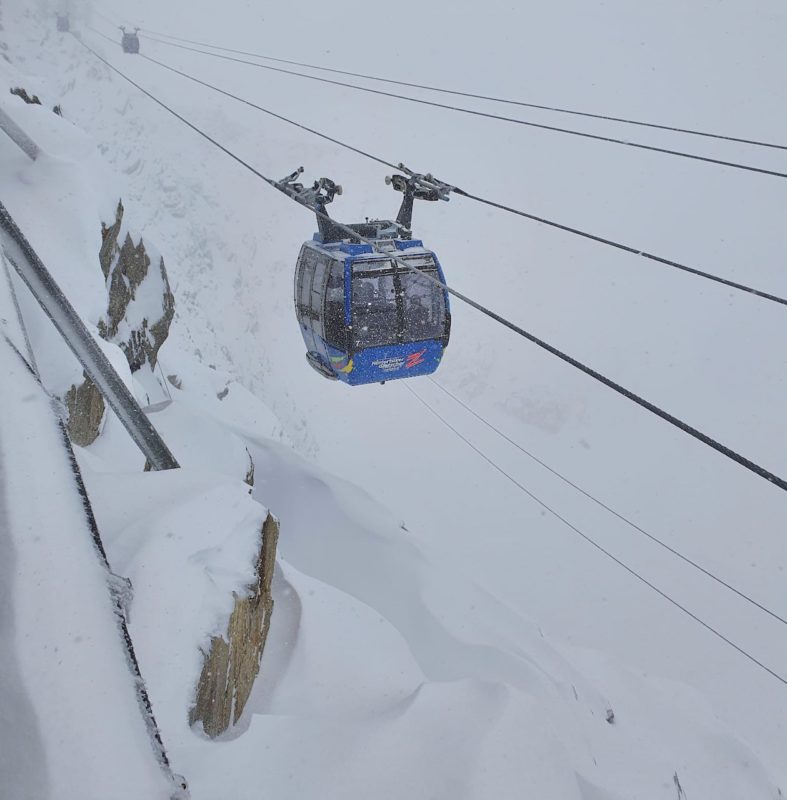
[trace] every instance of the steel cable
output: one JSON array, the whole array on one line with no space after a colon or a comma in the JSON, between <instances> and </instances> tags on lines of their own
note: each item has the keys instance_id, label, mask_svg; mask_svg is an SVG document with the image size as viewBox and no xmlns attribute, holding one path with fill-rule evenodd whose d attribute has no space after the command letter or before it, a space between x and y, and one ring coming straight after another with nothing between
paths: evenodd
<instances>
[{"instance_id":1,"label":"steel cable","mask_svg":"<svg viewBox=\"0 0 787 800\"><path fill-rule=\"evenodd\" d=\"M285 64L307 68L329 73L445 94L552 112L673 132L779 150L787 150L787 145L756 140L668 125L603 114L587 112L555 106L522 101L484 94L468 92L430 85L399 80L334 68L247 51L231 48L163 33L143 28L143 33L193 45Z\"/></svg>"},{"instance_id":2,"label":"steel cable","mask_svg":"<svg viewBox=\"0 0 787 800\"><path fill-rule=\"evenodd\" d=\"M787 178L787 173L740 163L632 141L534 122L464 107L432 101L308 74L204 50L189 46L148 37L151 41L224 60L247 65L266 70L351 89L358 91L470 115L547 131L649 151L780 178Z\"/></svg>"},{"instance_id":3,"label":"steel cable","mask_svg":"<svg viewBox=\"0 0 787 800\"><path fill-rule=\"evenodd\" d=\"M486 462L515 486L589 544L627 572L722 641L786 686L787 679L766 665L727 637L714 627L706 622L638 572L628 565L545 502L498 465L436 411L411 387L405 383L405 388L441 422Z\"/></svg>"},{"instance_id":4,"label":"steel cable","mask_svg":"<svg viewBox=\"0 0 787 800\"><path fill-rule=\"evenodd\" d=\"M491 430L529 458L585 497L661 547L741 598L786 626L787 620L729 583L643 528L596 497L546 463L492 424L455 394L433 378L429 377L430 382Z\"/></svg>"},{"instance_id":5,"label":"steel cable","mask_svg":"<svg viewBox=\"0 0 787 800\"><path fill-rule=\"evenodd\" d=\"M447 292L510 330L591 377L689 435L781 489L787 492L787 481L631 391L488 308L430 275L418 272L427 279L440 286ZM281 184L265 175L225 147L125 74L77 37L78 42L109 68L183 123L266 183L317 215L330 220L337 227L347 232L349 236L367 244L379 252L377 245L349 227L337 222L318 210L314 205L304 201L294 192L283 188ZM408 271L419 271L403 260L390 253L385 254Z\"/></svg>"},{"instance_id":6,"label":"steel cable","mask_svg":"<svg viewBox=\"0 0 787 800\"><path fill-rule=\"evenodd\" d=\"M707 272L632 246L527 212L502 204L467 191L455 186L454 191L459 195L471 200L539 223L621 251L713 281L725 286L783 305L787 305L787 299L777 295ZM371 160L397 170L399 165L367 151L349 144L268 109L152 57L140 53L140 57L165 69L232 99ZM95 29L90 29L115 45L116 42Z\"/></svg>"}]
</instances>

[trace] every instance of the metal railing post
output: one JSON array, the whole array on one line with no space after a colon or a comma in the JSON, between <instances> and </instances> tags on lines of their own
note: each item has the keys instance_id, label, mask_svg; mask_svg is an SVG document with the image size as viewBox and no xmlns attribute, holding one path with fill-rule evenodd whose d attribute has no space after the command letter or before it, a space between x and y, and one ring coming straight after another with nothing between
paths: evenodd
<instances>
[{"instance_id":1,"label":"metal railing post","mask_svg":"<svg viewBox=\"0 0 787 800\"><path fill-rule=\"evenodd\" d=\"M40 149L36 144L16 123L0 106L0 130L3 130L25 153L32 160L36 160L40 154Z\"/></svg>"}]
</instances>

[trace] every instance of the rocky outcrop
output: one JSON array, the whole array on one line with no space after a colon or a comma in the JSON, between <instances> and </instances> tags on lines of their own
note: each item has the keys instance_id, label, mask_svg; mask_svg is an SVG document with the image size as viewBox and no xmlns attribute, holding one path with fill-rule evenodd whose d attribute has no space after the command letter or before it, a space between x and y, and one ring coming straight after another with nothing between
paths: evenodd
<instances>
[{"instance_id":1,"label":"rocky outcrop","mask_svg":"<svg viewBox=\"0 0 787 800\"><path fill-rule=\"evenodd\" d=\"M33 105L42 105L41 101L37 95L31 95L22 87L10 88L10 93L22 99L26 104ZM52 109L55 114L62 117L63 115L61 106L57 104ZM2 48L2 44L0 44L0 48Z\"/></svg>"},{"instance_id":2,"label":"rocky outcrop","mask_svg":"<svg viewBox=\"0 0 787 800\"><path fill-rule=\"evenodd\" d=\"M255 465L252 457L247 448L246 451L249 461L249 467L246 475L244 481L249 487L253 489L254 485L255 477Z\"/></svg>"},{"instance_id":3,"label":"rocky outcrop","mask_svg":"<svg viewBox=\"0 0 787 800\"><path fill-rule=\"evenodd\" d=\"M279 528L278 521L269 514L262 528L260 553L257 566L257 580L246 597L236 597L236 604L230 619L226 637L213 637L209 652L205 654L203 667L197 690L195 704L190 713L190 725L201 721L204 732L211 737L219 736L239 720L247 702L258 673L269 629L273 605L271 590Z\"/></svg>"},{"instance_id":4,"label":"rocky outcrop","mask_svg":"<svg viewBox=\"0 0 787 800\"><path fill-rule=\"evenodd\" d=\"M98 322L99 333L103 338L116 344L123 350L132 372L138 371L147 363L152 370L156 365L159 351L167 337L174 314L174 297L171 291L163 258L157 255L155 267L142 238L136 244L123 226L124 206L119 201L114 222L111 226L102 225L102 243L99 253L99 262L106 281L108 297L106 317ZM105 411L104 402L97 388L88 378L82 384L72 386L63 399L68 409L68 429L73 443L82 446L91 445L99 435Z\"/></svg>"},{"instance_id":5,"label":"rocky outcrop","mask_svg":"<svg viewBox=\"0 0 787 800\"><path fill-rule=\"evenodd\" d=\"M175 303L163 258L157 256L157 264L153 266L142 238L136 244L123 225L123 203L119 201L113 225L101 225L101 246L98 257L107 286L107 312L105 318L98 321L98 331L101 337L118 345L125 355L132 372L138 372L146 363L152 370L156 365L159 351L169 335L169 327L175 314ZM63 399L68 409L68 431L73 443L85 448L94 442L100 433L104 412L104 401L95 385L86 377L82 384L72 386Z\"/></svg>"},{"instance_id":6,"label":"rocky outcrop","mask_svg":"<svg viewBox=\"0 0 787 800\"><path fill-rule=\"evenodd\" d=\"M10 93L22 99L26 104L42 105L40 99L35 95L29 95L26 89L19 87L10 88Z\"/></svg>"},{"instance_id":7,"label":"rocky outcrop","mask_svg":"<svg viewBox=\"0 0 787 800\"><path fill-rule=\"evenodd\" d=\"M68 412L67 430L71 441L78 446L85 447L93 443L100 433L106 409L104 400L100 392L92 380L85 375L85 381L78 386L73 385L66 395L64 399Z\"/></svg>"},{"instance_id":8,"label":"rocky outcrop","mask_svg":"<svg viewBox=\"0 0 787 800\"><path fill-rule=\"evenodd\" d=\"M155 368L159 351L167 337L174 314L174 297L171 291L163 258L158 256L156 265L152 263L143 239L135 243L127 231L122 240L124 207L119 201L114 224L102 227L102 245L98 257L107 283L109 300L106 318L99 322L99 331L102 337L119 345L126 356L132 372L136 372L146 363ZM143 283L148 290L142 291Z\"/></svg>"}]
</instances>

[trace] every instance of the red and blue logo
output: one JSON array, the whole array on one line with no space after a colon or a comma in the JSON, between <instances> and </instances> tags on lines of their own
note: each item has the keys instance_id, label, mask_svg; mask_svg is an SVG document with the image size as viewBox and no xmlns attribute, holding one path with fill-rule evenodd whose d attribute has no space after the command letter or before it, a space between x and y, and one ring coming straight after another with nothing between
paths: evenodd
<instances>
[{"instance_id":1,"label":"red and blue logo","mask_svg":"<svg viewBox=\"0 0 787 800\"><path fill-rule=\"evenodd\" d=\"M416 353L412 353L406 358L405 368L410 369L421 364L425 362L424 355L426 352L426 348Z\"/></svg>"}]
</instances>

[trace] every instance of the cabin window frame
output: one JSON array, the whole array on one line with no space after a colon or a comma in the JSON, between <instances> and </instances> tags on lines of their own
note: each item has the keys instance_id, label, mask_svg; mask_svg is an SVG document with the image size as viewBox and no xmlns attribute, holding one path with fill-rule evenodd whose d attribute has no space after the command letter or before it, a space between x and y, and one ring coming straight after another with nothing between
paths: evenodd
<instances>
[{"instance_id":1,"label":"cabin window frame","mask_svg":"<svg viewBox=\"0 0 787 800\"><path fill-rule=\"evenodd\" d=\"M349 351L349 331L346 319L346 302L345 259L331 259L330 267L326 273L325 287L323 293L323 301L322 314L324 321L324 341L330 346L343 351ZM329 294L332 290L338 292L337 298L333 299ZM334 306L334 311L330 310L328 306Z\"/></svg>"},{"instance_id":2,"label":"cabin window frame","mask_svg":"<svg viewBox=\"0 0 787 800\"><path fill-rule=\"evenodd\" d=\"M306 247L302 253L296 276L295 296L296 310L300 320L314 320L311 305L312 286L319 254L314 249Z\"/></svg>"},{"instance_id":3,"label":"cabin window frame","mask_svg":"<svg viewBox=\"0 0 787 800\"><path fill-rule=\"evenodd\" d=\"M417 268L417 271L400 269L399 273L404 316L404 323L401 333L402 341L407 344L443 339L445 334L447 311L445 299L445 290L435 284L433 279L440 279L436 266ZM407 279L413 279L415 284L421 275L424 276L422 285L430 285L430 291L427 296L433 305L432 309L424 309L430 314L437 310L438 321L427 323L433 327L430 335L419 335L410 330L417 323L405 300L411 297L415 297L415 293L408 293ZM439 310L436 302L439 296Z\"/></svg>"},{"instance_id":4,"label":"cabin window frame","mask_svg":"<svg viewBox=\"0 0 787 800\"><path fill-rule=\"evenodd\" d=\"M324 320L324 311L323 307L325 298L327 281L330 271L332 258L324 253L318 253L313 273L310 294L310 306L313 332L325 341Z\"/></svg>"},{"instance_id":5,"label":"cabin window frame","mask_svg":"<svg viewBox=\"0 0 787 800\"><path fill-rule=\"evenodd\" d=\"M402 314L403 310L401 299L401 288L394 262L389 262L391 266L384 269L356 271L353 264L352 285L351 311L353 335L352 344L355 351L369 348L391 346L401 344L401 332L403 324ZM393 306L387 310L378 310L378 314L395 314L396 322L395 337L393 341L377 342L364 341L359 338L360 328L356 314L355 298L356 280L373 279L379 281L390 277L393 290Z\"/></svg>"},{"instance_id":6,"label":"cabin window frame","mask_svg":"<svg viewBox=\"0 0 787 800\"><path fill-rule=\"evenodd\" d=\"M433 283L435 292L439 292L441 309L441 322L434 336L424 337L408 336L407 312L405 306L405 287L401 277L414 272L426 274L441 281L443 280L437 260L432 253L420 253L411 255L396 253L397 257L412 265L412 270L399 265L392 257L369 259L360 258L353 261L351 279L352 291L354 296L356 279L369 278L380 278L387 275L393 275L397 313L396 334L392 341L381 344L371 344L358 339L356 320L351 296L352 346L355 350L367 348L389 346L439 340L445 343L450 322L450 314L444 289Z\"/></svg>"}]
</instances>

